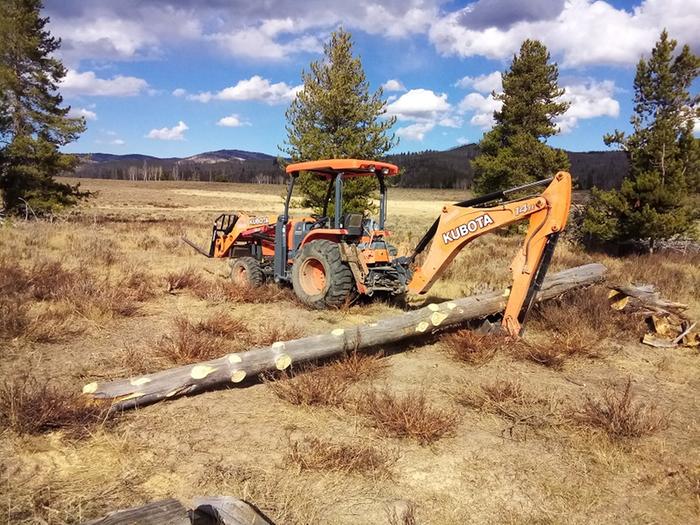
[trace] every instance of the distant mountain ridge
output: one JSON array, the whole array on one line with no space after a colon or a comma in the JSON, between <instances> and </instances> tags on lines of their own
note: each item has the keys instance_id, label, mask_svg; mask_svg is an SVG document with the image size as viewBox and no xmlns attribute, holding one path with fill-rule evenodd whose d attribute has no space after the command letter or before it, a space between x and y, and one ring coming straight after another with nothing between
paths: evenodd
<instances>
[{"instance_id":1,"label":"distant mountain ridge","mask_svg":"<svg viewBox=\"0 0 700 525\"><path fill-rule=\"evenodd\" d=\"M278 165L277 157L264 153L233 149L222 149L184 157L162 158L138 154L127 154L121 155L104 153L78 154L82 161L75 173L79 177L136 180L190 180L224 182L281 183L285 182L285 175ZM425 151L387 155L386 160L401 166L402 173L397 182L400 187L430 188L456 188L465 189L471 187L473 179L471 161L478 155L478 145L469 144L443 151ZM628 163L625 153L617 151L594 151L590 152L567 152L571 165L570 170L579 188L588 189L594 186L607 189L619 186L628 170Z\"/></svg>"}]
</instances>

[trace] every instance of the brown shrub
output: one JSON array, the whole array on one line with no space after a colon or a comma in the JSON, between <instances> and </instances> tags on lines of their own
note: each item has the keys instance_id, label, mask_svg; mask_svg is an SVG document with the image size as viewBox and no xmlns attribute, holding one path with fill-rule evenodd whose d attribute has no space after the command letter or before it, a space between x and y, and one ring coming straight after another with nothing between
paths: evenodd
<instances>
[{"instance_id":1,"label":"brown shrub","mask_svg":"<svg viewBox=\"0 0 700 525\"><path fill-rule=\"evenodd\" d=\"M0 296L0 339L13 339L24 334L31 321L28 316L29 306L19 298L7 296Z\"/></svg>"},{"instance_id":2,"label":"brown shrub","mask_svg":"<svg viewBox=\"0 0 700 525\"><path fill-rule=\"evenodd\" d=\"M38 434L60 429L72 437L85 437L94 427L107 421L107 408L88 403L77 394L66 392L47 384L40 384L36 379L22 378L7 382L0 386L0 425L21 434Z\"/></svg>"},{"instance_id":3,"label":"brown shrub","mask_svg":"<svg viewBox=\"0 0 700 525\"><path fill-rule=\"evenodd\" d=\"M219 337L233 336L237 337L246 336L249 331L243 322L235 318L224 312L217 312L208 318L197 323L192 328L199 333L204 333Z\"/></svg>"},{"instance_id":4,"label":"brown shrub","mask_svg":"<svg viewBox=\"0 0 700 525\"><path fill-rule=\"evenodd\" d=\"M164 335L156 344L156 354L166 358L171 361L178 364L187 364L212 359L227 353L220 338L215 336L200 328L184 317L179 317L174 320L173 333Z\"/></svg>"},{"instance_id":5,"label":"brown shrub","mask_svg":"<svg viewBox=\"0 0 700 525\"><path fill-rule=\"evenodd\" d=\"M599 399L587 398L583 406L573 414L574 420L585 425L602 430L606 433L611 440L618 441L630 438L636 438L651 434L667 426L668 422L667 417L653 404L649 405L636 401L631 389L631 378L628 378L624 386L610 386L605 389Z\"/></svg>"},{"instance_id":6,"label":"brown shrub","mask_svg":"<svg viewBox=\"0 0 700 525\"><path fill-rule=\"evenodd\" d=\"M498 351L506 347L511 340L503 335L493 334L480 334L471 330L464 329L444 335L441 340L449 353L453 358L471 365L482 365L491 360Z\"/></svg>"},{"instance_id":7,"label":"brown shrub","mask_svg":"<svg viewBox=\"0 0 700 525\"><path fill-rule=\"evenodd\" d=\"M387 478L391 476L390 466L396 459L395 455L390 454L384 449L379 449L365 442L351 443L338 443L307 436L302 440L290 441L286 459L288 463L295 465L301 470L336 471L352 473L381 478Z\"/></svg>"},{"instance_id":8,"label":"brown shrub","mask_svg":"<svg viewBox=\"0 0 700 525\"><path fill-rule=\"evenodd\" d=\"M388 367L388 363L382 359L382 354L364 354L354 351L345 356L324 366L322 370L324 373L335 376L338 380L352 383L363 380L375 378Z\"/></svg>"},{"instance_id":9,"label":"brown shrub","mask_svg":"<svg viewBox=\"0 0 700 525\"><path fill-rule=\"evenodd\" d=\"M532 343L520 342L512 347L513 355L517 358L524 360L528 360L544 366L556 369L561 369L566 359L567 355L564 348L559 345L556 340L552 340L544 342Z\"/></svg>"},{"instance_id":10,"label":"brown shrub","mask_svg":"<svg viewBox=\"0 0 700 525\"><path fill-rule=\"evenodd\" d=\"M188 288L197 290L202 286L204 282L201 276L197 274L196 270L190 267L177 271L168 273L165 278L168 292L174 292L174 291Z\"/></svg>"},{"instance_id":11,"label":"brown shrub","mask_svg":"<svg viewBox=\"0 0 700 525\"><path fill-rule=\"evenodd\" d=\"M385 435L402 438L412 438L422 445L426 445L454 432L458 419L456 414L430 405L423 391L411 392L400 397L386 390L381 391L372 389L362 392L354 401L354 407L357 412L367 417L371 425Z\"/></svg>"},{"instance_id":12,"label":"brown shrub","mask_svg":"<svg viewBox=\"0 0 700 525\"><path fill-rule=\"evenodd\" d=\"M119 284L121 286L131 291L131 297L138 302L145 302L155 297L156 295L156 288L155 279L152 274L139 270L132 270L127 275Z\"/></svg>"},{"instance_id":13,"label":"brown shrub","mask_svg":"<svg viewBox=\"0 0 700 525\"><path fill-rule=\"evenodd\" d=\"M0 297L25 293L29 285L29 276L25 270L19 266L17 262L4 259L0 259Z\"/></svg>"},{"instance_id":14,"label":"brown shrub","mask_svg":"<svg viewBox=\"0 0 700 525\"><path fill-rule=\"evenodd\" d=\"M277 397L294 405L315 406L342 406L346 401L348 383L337 379L334 375L322 374L320 370L307 370L293 375L285 374L278 379L268 378L265 382Z\"/></svg>"}]
</instances>

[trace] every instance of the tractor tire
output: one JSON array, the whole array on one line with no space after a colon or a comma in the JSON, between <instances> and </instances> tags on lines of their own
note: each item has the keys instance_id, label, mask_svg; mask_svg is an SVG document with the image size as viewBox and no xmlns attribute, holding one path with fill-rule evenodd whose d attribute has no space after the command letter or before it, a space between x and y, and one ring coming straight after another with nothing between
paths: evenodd
<instances>
[{"instance_id":1,"label":"tractor tire","mask_svg":"<svg viewBox=\"0 0 700 525\"><path fill-rule=\"evenodd\" d=\"M230 276L232 281L239 286L258 287L264 283L264 275L259 261L252 257L246 256L231 260L231 271Z\"/></svg>"},{"instance_id":2,"label":"tractor tire","mask_svg":"<svg viewBox=\"0 0 700 525\"><path fill-rule=\"evenodd\" d=\"M337 308L347 304L356 294L354 277L348 265L342 261L338 244L328 240L315 240L303 246L300 254L296 257L292 269L292 284L296 295L305 304L315 309Z\"/></svg>"}]
</instances>

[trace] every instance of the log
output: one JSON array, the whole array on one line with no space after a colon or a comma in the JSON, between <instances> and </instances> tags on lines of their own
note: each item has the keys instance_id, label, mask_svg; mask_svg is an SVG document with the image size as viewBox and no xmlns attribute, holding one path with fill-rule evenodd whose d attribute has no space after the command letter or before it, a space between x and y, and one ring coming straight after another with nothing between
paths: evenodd
<instances>
[{"instance_id":1,"label":"log","mask_svg":"<svg viewBox=\"0 0 700 525\"><path fill-rule=\"evenodd\" d=\"M664 299L655 289L654 285L649 284L639 285L614 286L613 290L617 291L617 294L611 295L611 299L618 302L620 309L624 308L631 297L633 306L642 307L655 312L665 314L674 314L686 319L684 311L688 309L688 305Z\"/></svg>"},{"instance_id":2,"label":"log","mask_svg":"<svg viewBox=\"0 0 700 525\"><path fill-rule=\"evenodd\" d=\"M112 400L112 410L123 410L227 385L235 386L264 372L287 369L293 364L330 357L352 350L362 350L429 335L441 330L500 312L505 308L509 291L507 289L426 306L400 315L349 328L337 328L328 333L287 341L276 342L269 346L232 354L197 364L182 366L146 375L102 383L94 382L83 386L83 393L97 400ZM603 280L606 269L602 264L589 264L558 272L545 279L537 300L551 299L569 290Z\"/></svg>"}]
</instances>

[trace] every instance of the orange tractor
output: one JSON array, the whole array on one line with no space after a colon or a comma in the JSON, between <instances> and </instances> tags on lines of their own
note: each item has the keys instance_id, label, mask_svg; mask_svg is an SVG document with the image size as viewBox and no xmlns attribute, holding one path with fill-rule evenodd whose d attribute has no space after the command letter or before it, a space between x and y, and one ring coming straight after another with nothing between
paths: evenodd
<instances>
[{"instance_id":1,"label":"orange tractor","mask_svg":"<svg viewBox=\"0 0 700 525\"><path fill-rule=\"evenodd\" d=\"M571 202L571 175L561 171L552 178L444 206L441 213L409 256L397 256L397 251L388 241L389 232L385 228L387 204L386 178L397 175L399 167L385 162L350 159L334 159L299 163L288 165L285 171L290 175L283 213L278 216L251 216L244 214L222 214L215 220L209 250L205 251L185 239L196 250L209 257L231 259L231 278L240 285L258 286L269 280L279 283L290 283L299 299L313 308L339 307L359 295L371 296L378 293L401 295L407 293L425 294L463 247L476 238L499 228L527 219L529 224L524 243L512 262L513 283L501 325L513 336L520 335L522 325L546 273L558 236L565 226ZM295 183L302 171L312 173L328 182L324 208L321 214L295 218L289 216L290 202ZM343 183L350 177L375 176L379 184L379 215L376 220L359 213L343 213ZM510 201L507 196L537 187L548 186L541 194ZM328 216L330 200L334 198L334 215ZM418 265L418 256L427 249L427 253Z\"/></svg>"}]
</instances>

